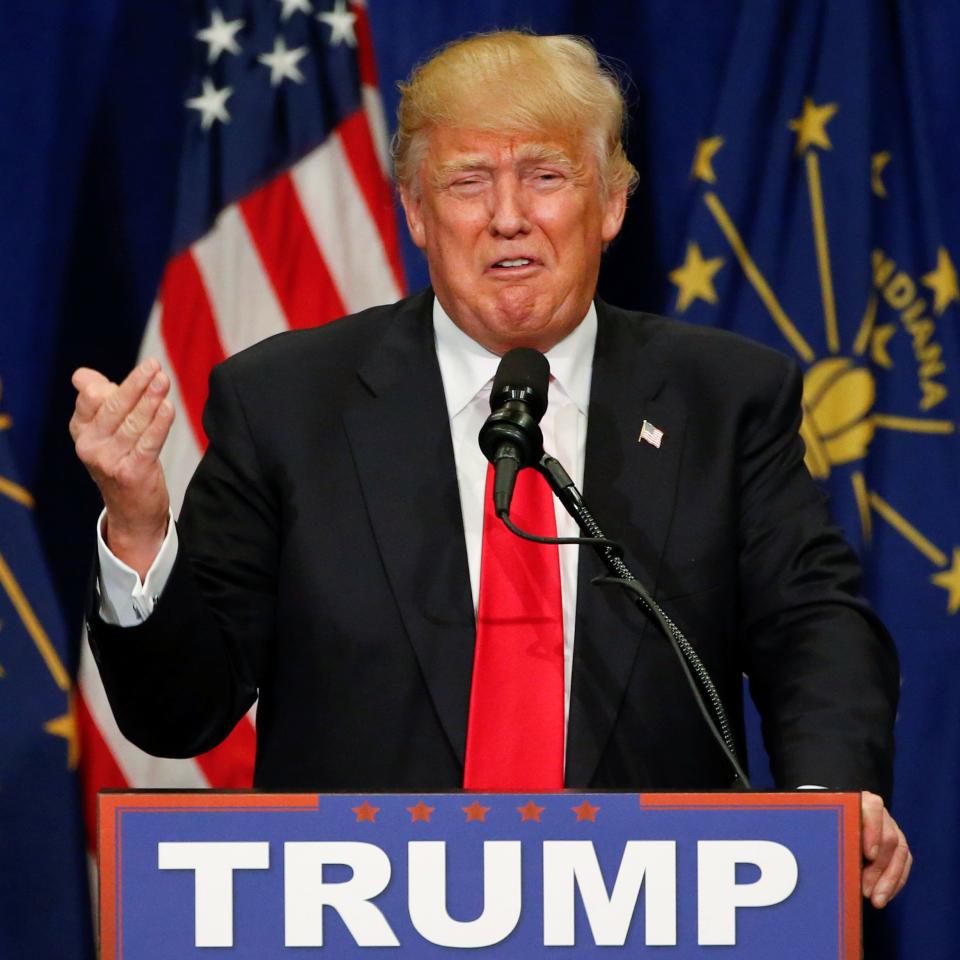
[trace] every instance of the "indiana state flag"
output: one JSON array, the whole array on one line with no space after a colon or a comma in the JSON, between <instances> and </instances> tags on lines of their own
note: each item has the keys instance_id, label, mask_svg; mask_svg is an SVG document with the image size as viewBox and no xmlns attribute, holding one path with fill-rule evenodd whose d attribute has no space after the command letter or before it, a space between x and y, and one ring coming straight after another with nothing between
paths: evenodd
<instances>
[{"instance_id":1,"label":"indiana state flag","mask_svg":"<svg viewBox=\"0 0 960 960\"><path fill-rule=\"evenodd\" d=\"M960 292L957 273L960 251L947 247L925 130L910 4L904 0L812 0L794 3L744 2L712 123L690 147L691 210L686 237L669 273L673 314L738 331L793 355L805 371L803 432L809 469L830 493L834 516L862 557L867 593L897 641L903 669L893 812L907 834L917 861L909 885L867 939L867 957L942 960L956 957L960 791L960 456L958 404L960 397Z\"/></svg>"},{"instance_id":2,"label":"indiana state flag","mask_svg":"<svg viewBox=\"0 0 960 960\"><path fill-rule=\"evenodd\" d=\"M0 957L36 960L77 960L92 957L92 926L76 777L78 736L72 707L71 680L65 659L66 635L33 527L31 494L18 483L8 440L13 423L0 404Z\"/></svg>"}]
</instances>

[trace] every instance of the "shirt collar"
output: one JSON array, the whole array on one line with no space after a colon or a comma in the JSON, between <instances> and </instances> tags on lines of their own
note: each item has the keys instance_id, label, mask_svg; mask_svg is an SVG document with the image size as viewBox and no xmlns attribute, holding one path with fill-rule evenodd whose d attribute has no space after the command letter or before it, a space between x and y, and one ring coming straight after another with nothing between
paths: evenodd
<instances>
[{"instance_id":1,"label":"shirt collar","mask_svg":"<svg viewBox=\"0 0 960 960\"><path fill-rule=\"evenodd\" d=\"M442 307L438 299L434 296L433 317L436 350L444 388L449 418L453 419L493 379L501 358L492 353L471 338L455 324ZM597 330L597 317L595 305L592 301L583 321L565 338L546 353L551 372L552 387L559 387L576 405L583 414L587 415L592 372L592 363Z\"/></svg>"}]
</instances>

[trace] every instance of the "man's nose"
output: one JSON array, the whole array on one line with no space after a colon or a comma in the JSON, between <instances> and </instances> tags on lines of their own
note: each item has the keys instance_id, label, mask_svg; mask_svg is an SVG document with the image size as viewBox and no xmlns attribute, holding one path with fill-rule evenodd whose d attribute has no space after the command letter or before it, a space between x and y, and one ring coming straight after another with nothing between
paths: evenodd
<instances>
[{"instance_id":1,"label":"man's nose","mask_svg":"<svg viewBox=\"0 0 960 960\"><path fill-rule=\"evenodd\" d=\"M489 229L492 235L509 238L529 232L530 226L521 185L515 178L505 178L495 183L492 193Z\"/></svg>"}]
</instances>

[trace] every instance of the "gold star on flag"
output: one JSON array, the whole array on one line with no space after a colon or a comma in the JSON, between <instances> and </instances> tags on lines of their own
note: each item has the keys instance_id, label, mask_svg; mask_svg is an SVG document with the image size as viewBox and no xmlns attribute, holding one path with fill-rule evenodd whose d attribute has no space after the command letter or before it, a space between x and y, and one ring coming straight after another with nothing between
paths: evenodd
<instances>
[{"instance_id":1,"label":"gold star on flag","mask_svg":"<svg viewBox=\"0 0 960 960\"><path fill-rule=\"evenodd\" d=\"M882 179L883 171L891 159L891 154L885 150L872 155L871 162L871 185L872 191L877 197L884 198L887 196L886 189Z\"/></svg>"},{"instance_id":2,"label":"gold star on flag","mask_svg":"<svg viewBox=\"0 0 960 960\"><path fill-rule=\"evenodd\" d=\"M837 112L838 106L835 102L817 106L810 97L805 97L803 109L801 116L788 122L788 127L798 134L796 149L798 154L813 146L820 147L826 149L832 149L832 145L826 130L826 125Z\"/></svg>"},{"instance_id":3,"label":"gold star on flag","mask_svg":"<svg viewBox=\"0 0 960 960\"><path fill-rule=\"evenodd\" d=\"M958 288L958 275L947 250L943 247L939 247L937 265L935 270L921 277L921 282L933 290L935 295L934 310L940 316L952 301L960 299L960 288Z\"/></svg>"},{"instance_id":4,"label":"gold star on flag","mask_svg":"<svg viewBox=\"0 0 960 960\"><path fill-rule=\"evenodd\" d=\"M68 697L68 712L43 724L44 731L52 735L64 738L67 742L67 765L69 770L75 770L78 764L80 749L73 697L72 692Z\"/></svg>"},{"instance_id":5,"label":"gold star on flag","mask_svg":"<svg viewBox=\"0 0 960 960\"><path fill-rule=\"evenodd\" d=\"M931 582L948 591L948 613L952 615L960 609L960 547L954 547L952 567L931 577Z\"/></svg>"},{"instance_id":6,"label":"gold star on flag","mask_svg":"<svg viewBox=\"0 0 960 960\"><path fill-rule=\"evenodd\" d=\"M712 304L717 304L718 299L713 282L714 277L724 264L724 259L720 257L704 260L697 242L688 242L685 263L670 272L668 279L678 287L676 310L682 314L698 297Z\"/></svg>"},{"instance_id":7,"label":"gold star on flag","mask_svg":"<svg viewBox=\"0 0 960 960\"><path fill-rule=\"evenodd\" d=\"M716 182L717 178L712 165L714 156L724 144L724 139L721 135L702 139L698 142L690 174L691 178L712 184Z\"/></svg>"}]
</instances>

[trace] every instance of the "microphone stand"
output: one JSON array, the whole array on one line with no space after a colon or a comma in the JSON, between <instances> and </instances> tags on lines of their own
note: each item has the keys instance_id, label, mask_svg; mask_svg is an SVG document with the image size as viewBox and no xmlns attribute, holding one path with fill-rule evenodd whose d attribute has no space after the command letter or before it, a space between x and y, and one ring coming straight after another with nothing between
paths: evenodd
<instances>
[{"instance_id":1,"label":"microphone stand","mask_svg":"<svg viewBox=\"0 0 960 960\"><path fill-rule=\"evenodd\" d=\"M674 650L703 717L734 771L735 782L742 789L750 789L750 782L739 761L730 725L718 691L703 663L688 640L629 569L623 559L620 545L608 539L588 508L575 484L558 460L544 452L535 468L544 476L554 493L587 537L582 542L592 545L611 575L592 579L594 585L617 586L626 591L635 604L656 622ZM500 517L513 532L528 539L543 540L526 534L511 523L505 510ZM708 711L701 690L707 695L713 715Z\"/></svg>"}]
</instances>

